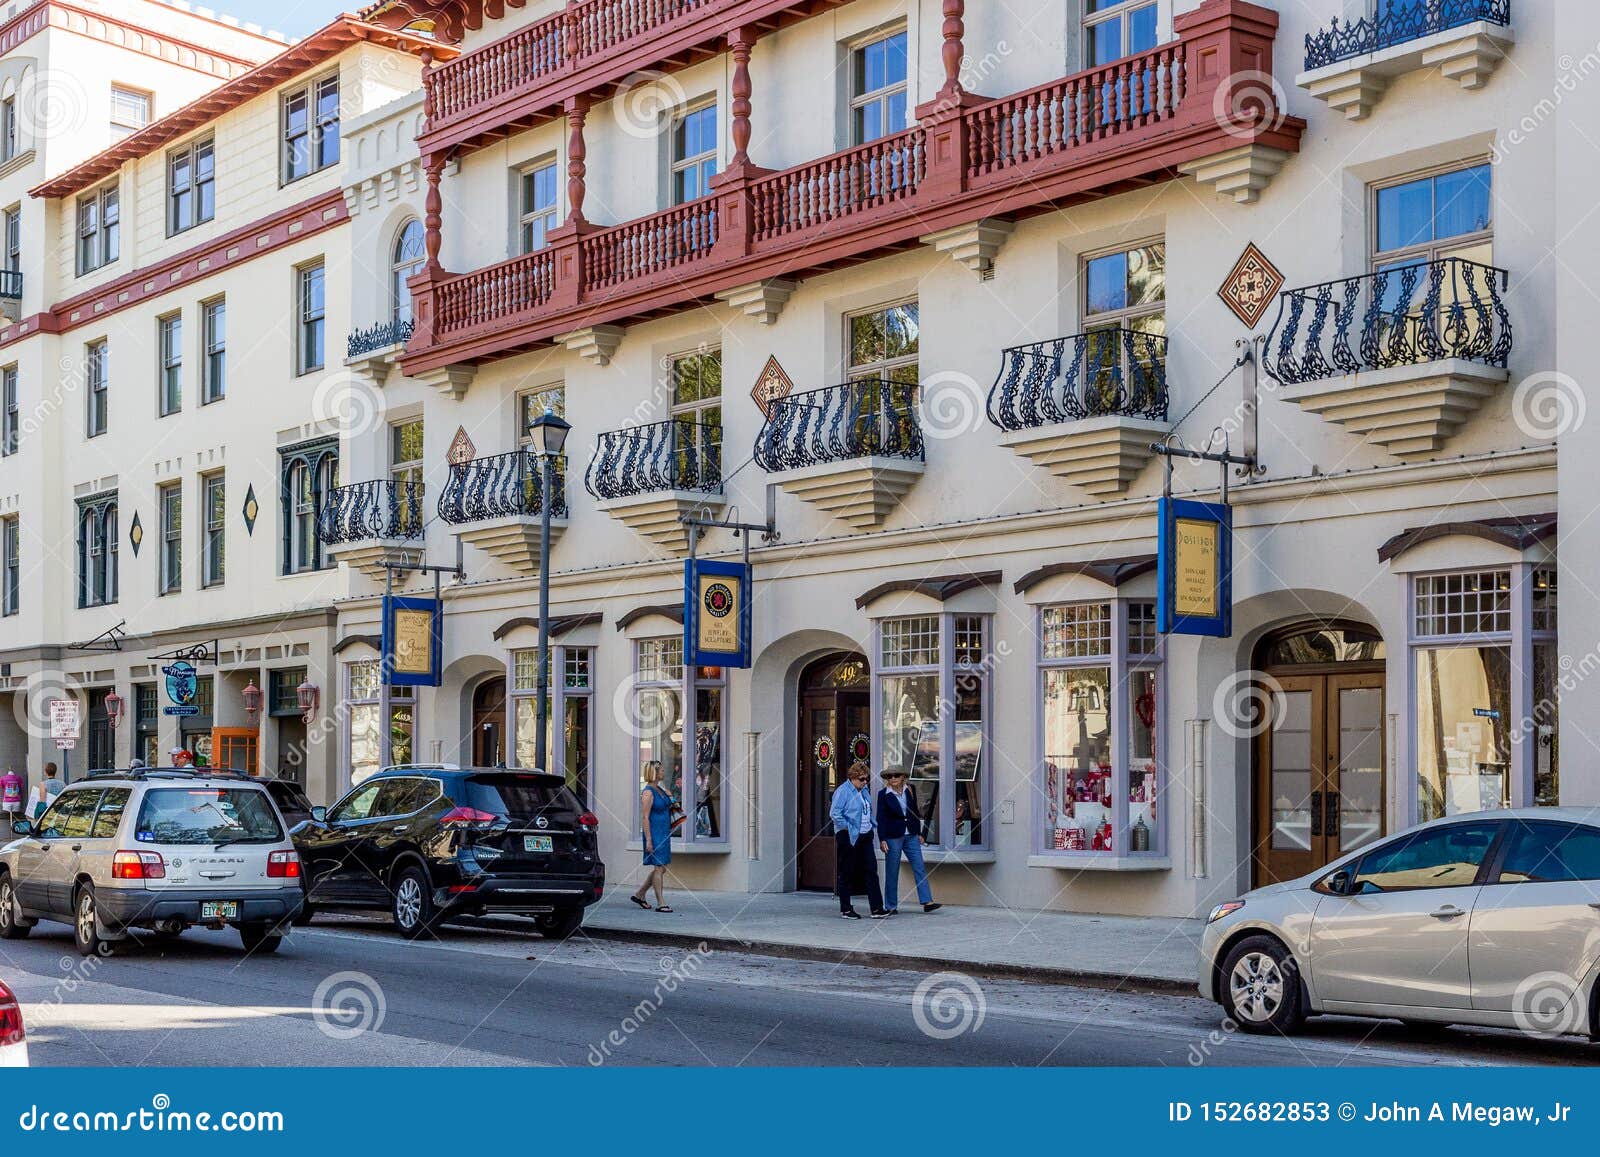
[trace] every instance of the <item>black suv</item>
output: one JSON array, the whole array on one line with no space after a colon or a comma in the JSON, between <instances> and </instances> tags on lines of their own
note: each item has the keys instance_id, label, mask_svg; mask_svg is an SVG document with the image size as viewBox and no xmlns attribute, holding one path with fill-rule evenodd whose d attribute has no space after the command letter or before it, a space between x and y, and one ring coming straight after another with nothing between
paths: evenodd
<instances>
[{"instance_id":1,"label":"black suv","mask_svg":"<svg viewBox=\"0 0 1600 1157\"><path fill-rule=\"evenodd\" d=\"M313 808L311 819L290 833L304 865L307 899L305 919L312 909L389 909L401 934L414 939L451 916L505 913L533 916L542 934L565 939L581 926L584 908L602 898L605 868L598 855L597 818L583 808L558 775L528 770L430 765L389 768L361 782L330 808Z\"/></svg>"}]
</instances>

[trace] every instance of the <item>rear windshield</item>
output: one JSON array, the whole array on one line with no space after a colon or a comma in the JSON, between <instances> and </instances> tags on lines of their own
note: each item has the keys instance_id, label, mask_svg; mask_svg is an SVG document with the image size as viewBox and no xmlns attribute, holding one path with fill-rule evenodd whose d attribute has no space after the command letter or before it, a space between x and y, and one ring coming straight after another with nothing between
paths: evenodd
<instances>
[{"instance_id":1,"label":"rear windshield","mask_svg":"<svg viewBox=\"0 0 1600 1157\"><path fill-rule=\"evenodd\" d=\"M284 838L273 807L265 792L254 788L173 788L150 789L142 800L135 829L137 841L165 844L198 845L275 842Z\"/></svg>"},{"instance_id":2,"label":"rear windshield","mask_svg":"<svg viewBox=\"0 0 1600 1157\"><path fill-rule=\"evenodd\" d=\"M561 781L544 777L513 775L478 775L467 778L467 805L510 820L530 819L540 814L574 821L579 810L578 802Z\"/></svg>"}]
</instances>

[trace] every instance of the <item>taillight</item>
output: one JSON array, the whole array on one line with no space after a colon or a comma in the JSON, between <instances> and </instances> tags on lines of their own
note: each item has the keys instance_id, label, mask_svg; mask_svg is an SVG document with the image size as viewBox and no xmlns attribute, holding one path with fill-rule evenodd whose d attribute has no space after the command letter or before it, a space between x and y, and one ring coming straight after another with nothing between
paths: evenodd
<instances>
[{"instance_id":1,"label":"taillight","mask_svg":"<svg viewBox=\"0 0 1600 1157\"><path fill-rule=\"evenodd\" d=\"M269 854L267 873L268 878L299 878L301 874L301 862L296 851L276 851Z\"/></svg>"},{"instance_id":2,"label":"taillight","mask_svg":"<svg viewBox=\"0 0 1600 1157\"><path fill-rule=\"evenodd\" d=\"M24 1026L20 1006L14 994L4 983L0 981L0 1045L5 1045L21 1043L25 1038Z\"/></svg>"},{"instance_id":3,"label":"taillight","mask_svg":"<svg viewBox=\"0 0 1600 1157\"><path fill-rule=\"evenodd\" d=\"M599 821L597 816L590 812L586 812L579 816L577 822L580 827L590 831L593 831L597 829Z\"/></svg>"},{"instance_id":4,"label":"taillight","mask_svg":"<svg viewBox=\"0 0 1600 1157\"><path fill-rule=\"evenodd\" d=\"M484 830L490 828L496 821L496 817L489 813L470 807L456 807L444 814L439 821L442 826L450 828L463 828L473 830Z\"/></svg>"},{"instance_id":5,"label":"taillight","mask_svg":"<svg viewBox=\"0 0 1600 1157\"><path fill-rule=\"evenodd\" d=\"M112 878L117 879L165 879L164 861L159 853L144 851L119 851L114 854L112 866Z\"/></svg>"}]
</instances>

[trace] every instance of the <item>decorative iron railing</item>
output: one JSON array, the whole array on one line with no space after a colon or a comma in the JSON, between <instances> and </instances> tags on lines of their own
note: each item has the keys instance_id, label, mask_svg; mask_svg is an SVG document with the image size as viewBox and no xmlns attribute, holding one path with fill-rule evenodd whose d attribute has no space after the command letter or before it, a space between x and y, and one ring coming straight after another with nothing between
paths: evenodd
<instances>
[{"instance_id":1,"label":"decorative iron railing","mask_svg":"<svg viewBox=\"0 0 1600 1157\"><path fill-rule=\"evenodd\" d=\"M0 269L0 299L20 300L23 294L24 278L22 271L10 269Z\"/></svg>"},{"instance_id":2,"label":"decorative iron railing","mask_svg":"<svg viewBox=\"0 0 1600 1157\"><path fill-rule=\"evenodd\" d=\"M1484 21L1506 26L1510 25L1510 0L1381 0L1372 15L1342 24L1335 17L1328 28L1307 35L1305 41L1305 69L1312 70L1478 21Z\"/></svg>"},{"instance_id":3,"label":"decorative iron railing","mask_svg":"<svg viewBox=\"0 0 1600 1157\"><path fill-rule=\"evenodd\" d=\"M1513 345L1513 330L1503 295L1508 286L1508 272L1457 257L1394 266L1374 273L1283 292L1278 315L1267 341L1263 364L1274 378L1289 385L1342 375L1451 358L1505 368Z\"/></svg>"},{"instance_id":4,"label":"decorative iron railing","mask_svg":"<svg viewBox=\"0 0 1600 1157\"><path fill-rule=\"evenodd\" d=\"M378 323L364 329L353 332L347 338L347 358L353 358L395 346L404 346L410 339L414 331L414 322L410 319L395 319L388 322Z\"/></svg>"},{"instance_id":5,"label":"decorative iron railing","mask_svg":"<svg viewBox=\"0 0 1600 1157\"><path fill-rule=\"evenodd\" d=\"M867 457L889 457L921 461L924 456L924 441L918 406L918 385L873 377L797 394L772 401L754 449L755 461L770 473Z\"/></svg>"},{"instance_id":6,"label":"decorative iron railing","mask_svg":"<svg viewBox=\"0 0 1600 1157\"><path fill-rule=\"evenodd\" d=\"M380 479L332 488L324 494L318 517L321 543L326 546L369 540L394 540L411 541L421 539L424 531L424 485L419 482Z\"/></svg>"},{"instance_id":7,"label":"decorative iron railing","mask_svg":"<svg viewBox=\"0 0 1600 1157\"><path fill-rule=\"evenodd\" d=\"M670 420L601 434L584 480L587 491L600 500L677 490L716 493L721 491L721 426L684 419Z\"/></svg>"},{"instance_id":8,"label":"decorative iron railing","mask_svg":"<svg viewBox=\"0 0 1600 1157\"><path fill-rule=\"evenodd\" d=\"M440 496L436 512L444 522L455 525L505 517L539 516L543 503L539 455L519 449L513 452L476 459L451 466L449 479ZM567 518L565 458L558 458L552 465L551 515L555 518Z\"/></svg>"},{"instance_id":9,"label":"decorative iron railing","mask_svg":"<svg viewBox=\"0 0 1600 1157\"><path fill-rule=\"evenodd\" d=\"M1114 415L1164 420L1169 412L1166 374L1167 340L1165 336L1119 328L1111 328L1005 349L1003 365L988 395L987 411L990 421L1003 430L1019 430L1094 417Z\"/></svg>"}]
</instances>

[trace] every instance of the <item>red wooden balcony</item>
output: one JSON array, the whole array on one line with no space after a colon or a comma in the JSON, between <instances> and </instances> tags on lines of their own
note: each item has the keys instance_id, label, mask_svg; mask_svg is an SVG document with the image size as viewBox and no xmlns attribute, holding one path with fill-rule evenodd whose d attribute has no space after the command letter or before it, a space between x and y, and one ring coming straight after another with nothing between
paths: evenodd
<instances>
[{"instance_id":1,"label":"red wooden balcony","mask_svg":"<svg viewBox=\"0 0 1600 1157\"><path fill-rule=\"evenodd\" d=\"M801 276L917 245L931 235L995 218L1012 220L1083 200L1173 179L1200 161L1218 188L1226 187L1215 171L1248 169L1254 156L1268 155L1272 166L1297 149L1305 125L1277 106L1269 72L1276 13L1237 0L1211 0L1177 19L1178 39L1152 51L1005 97L990 100L963 94L918 108L919 124L899 134L784 170L733 169L714 180L711 196L608 228L581 222L553 231L549 249L464 275L435 271L412 280L418 325L401 363L408 374L502 358L594 326L626 324L711 300L717 293L771 279Z\"/></svg>"}]
</instances>

